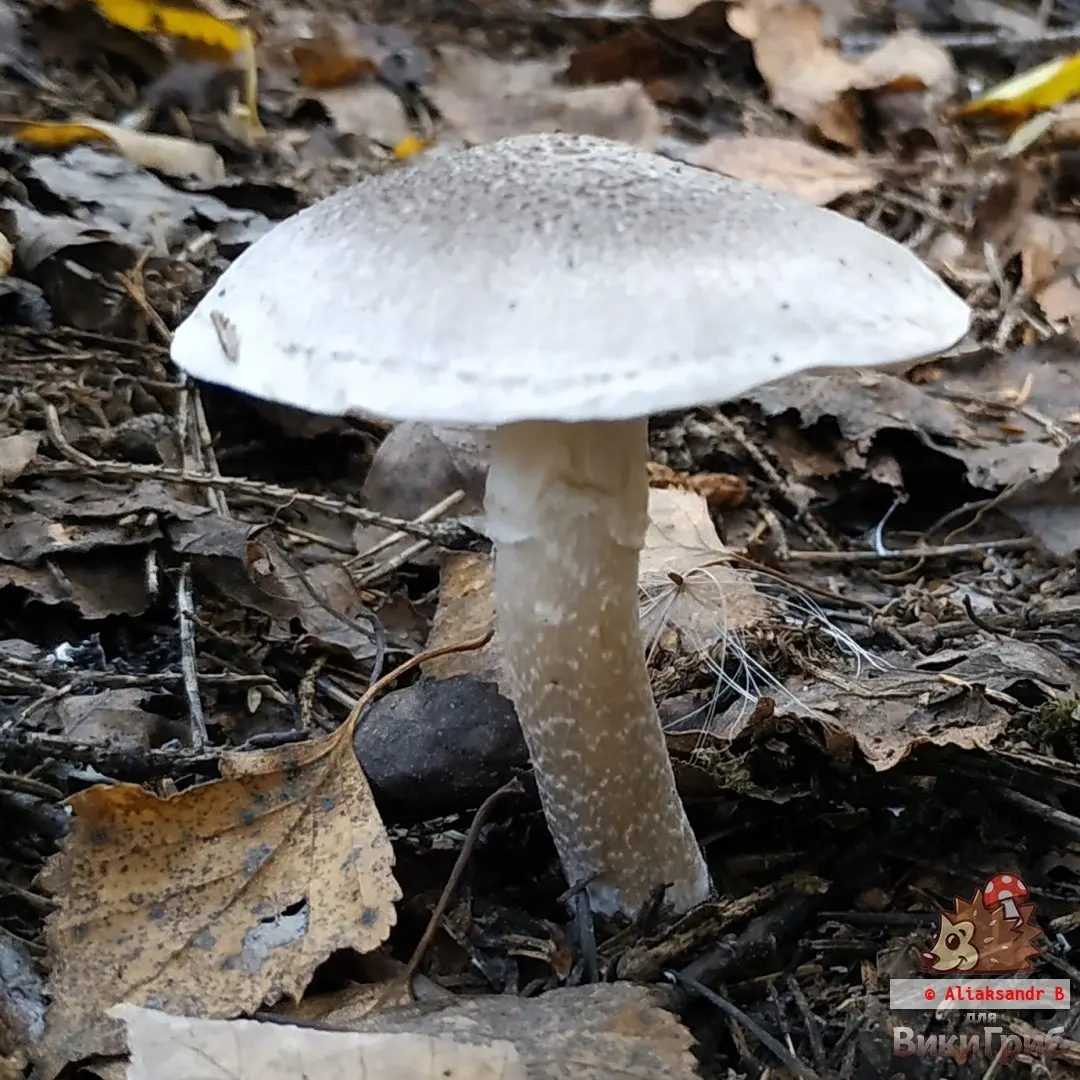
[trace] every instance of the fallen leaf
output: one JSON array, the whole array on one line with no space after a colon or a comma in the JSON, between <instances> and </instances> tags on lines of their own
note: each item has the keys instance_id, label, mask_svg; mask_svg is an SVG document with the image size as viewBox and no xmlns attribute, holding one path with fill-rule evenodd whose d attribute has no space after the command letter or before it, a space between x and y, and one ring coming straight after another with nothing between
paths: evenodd
<instances>
[{"instance_id":1,"label":"fallen leaf","mask_svg":"<svg viewBox=\"0 0 1080 1080\"><path fill-rule=\"evenodd\" d=\"M721 136L713 138L694 151L690 159L692 163L745 181L792 194L822 206L828 205L840 197L874 189L881 179L873 165L854 158L841 156L799 140L759 136Z\"/></svg>"},{"instance_id":2,"label":"fallen leaf","mask_svg":"<svg viewBox=\"0 0 1080 1080\"><path fill-rule=\"evenodd\" d=\"M345 568L338 562L323 561L314 565L303 565L287 554L268 532L252 537L252 527L241 521L207 514L196 520L175 520L165 525L169 540L176 552L191 558L200 582L211 586L234 605L261 612L272 620L265 635L272 640L295 641L290 622L298 619L306 634L316 641L345 651L355 660L370 659L375 653L371 623L362 599Z\"/></svg>"},{"instance_id":3,"label":"fallen leaf","mask_svg":"<svg viewBox=\"0 0 1080 1080\"><path fill-rule=\"evenodd\" d=\"M862 147L861 110L855 90L863 82L858 64L841 56L836 48L822 40L822 13L814 5L785 3L772 6L760 0L730 9L728 19L733 31L752 42L756 66L769 89L772 103L813 127L826 138L850 149Z\"/></svg>"},{"instance_id":4,"label":"fallen leaf","mask_svg":"<svg viewBox=\"0 0 1080 1080\"><path fill-rule=\"evenodd\" d=\"M507 1041L459 1042L451 1038L402 1033L389 1034L315 1030L248 1020L212 1020L170 1015L163 1011L124 1004L113 1008L111 1015L125 1022L131 1058L126 1080L289 1080L300 1076L331 1080L356 1075L387 1080L526 1080L526 1071L514 1046Z\"/></svg>"},{"instance_id":5,"label":"fallen leaf","mask_svg":"<svg viewBox=\"0 0 1080 1080\"><path fill-rule=\"evenodd\" d=\"M674 1015L661 1006L659 997L648 988L622 982L556 989L528 998L505 994L454 998L448 1001L403 1007L367 1016L349 1024L351 1029L368 1032L404 1032L439 1037L460 1037L465 1030L473 1041L507 1040L515 1046L529 1080L612 1080L617 1077L638 1080L698 1080L698 1066L692 1050L693 1037ZM336 1023L334 1012L326 1015L326 1023Z\"/></svg>"},{"instance_id":6,"label":"fallen leaf","mask_svg":"<svg viewBox=\"0 0 1080 1080\"><path fill-rule=\"evenodd\" d=\"M948 650L911 662L902 660L895 669L875 673L856 681L834 675L828 679L801 676L786 683L792 697L776 704L777 717L814 716L813 723L826 722L825 730L834 753L843 754L844 744L853 744L876 771L891 770L920 746L955 747L962 750L990 751L1018 710L1031 704L1024 686L1035 687L1043 700L1052 702L1076 696L1076 676L1070 665L1035 643L1000 639L970 650ZM733 738L736 731L729 729L725 735Z\"/></svg>"},{"instance_id":7,"label":"fallen leaf","mask_svg":"<svg viewBox=\"0 0 1080 1080\"><path fill-rule=\"evenodd\" d=\"M0 437L0 488L17 480L26 468L34 459L43 436L38 432L25 431L16 434Z\"/></svg>"},{"instance_id":8,"label":"fallen leaf","mask_svg":"<svg viewBox=\"0 0 1080 1080\"><path fill-rule=\"evenodd\" d=\"M311 91L308 96L323 106L329 115L337 132L349 134L390 147L399 145L414 135L411 123L401 97L388 87L374 82L359 82L350 85Z\"/></svg>"},{"instance_id":9,"label":"fallen leaf","mask_svg":"<svg viewBox=\"0 0 1080 1080\"><path fill-rule=\"evenodd\" d=\"M0 563L0 589L10 588L22 590L31 598L49 606L68 605L85 618L95 620L117 615L137 616L146 612L153 600L148 591L143 562L123 555L121 548L115 552L94 552L67 559L60 555L51 557L52 569L45 565L28 568Z\"/></svg>"},{"instance_id":10,"label":"fallen leaf","mask_svg":"<svg viewBox=\"0 0 1080 1080\"><path fill-rule=\"evenodd\" d=\"M445 558L441 569L438 606L433 616L427 646L429 650L457 641L478 637L496 626L494 592L494 566L490 556L470 553L453 553ZM454 653L431 659L422 666L423 675L443 680L467 674L496 683L503 693L507 694L507 684L501 668L501 653L497 633L484 647L465 653Z\"/></svg>"},{"instance_id":11,"label":"fallen leaf","mask_svg":"<svg viewBox=\"0 0 1080 1080\"><path fill-rule=\"evenodd\" d=\"M221 760L222 779L162 799L134 784L98 785L73 796L72 830L39 879L59 904L45 924L52 965L46 1031L33 1052L45 1080L51 1080L66 1064L92 1055L122 1053L122 1031L105 1013L120 1002L212 1018L235 1016L285 996L297 1000L318 964L336 949L372 950L385 940L396 920L394 904L402 895L392 873L393 851L352 748L347 726L322 740L263 751L228 753Z\"/></svg>"},{"instance_id":12,"label":"fallen leaf","mask_svg":"<svg viewBox=\"0 0 1080 1080\"><path fill-rule=\"evenodd\" d=\"M559 66L545 61L502 62L458 46L442 46L436 54L433 81L428 91L440 114L442 125L449 133L469 144L487 143L509 135L555 131L594 135L617 139L649 150L657 144L664 125L659 110L639 82L629 80L608 85L575 88L557 84Z\"/></svg>"},{"instance_id":13,"label":"fallen leaf","mask_svg":"<svg viewBox=\"0 0 1080 1080\"><path fill-rule=\"evenodd\" d=\"M1008 496L1001 504L1001 509L1021 525L1028 534L1036 539L1051 553L1061 558L1072 557L1080 547L1080 440L1074 440L1062 452L1055 468L1033 477Z\"/></svg>"},{"instance_id":14,"label":"fallen leaf","mask_svg":"<svg viewBox=\"0 0 1080 1080\"><path fill-rule=\"evenodd\" d=\"M130 689L107 689L97 693L68 695L55 705L55 717L63 734L82 744L104 743L143 751L158 747L174 738L185 739L188 726L183 721L170 720L143 707L149 695L148 690Z\"/></svg>"},{"instance_id":15,"label":"fallen leaf","mask_svg":"<svg viewBox=\"0 0 1080 1080\"><path fill-rule=\"evenodd\" d=\"M119 152L136 165L157 170L173 176L189 176L210 183L225 178L225 167L220 155L211 146L175 136L153 134L90 118L75 118L64 122L37 121L30 124L12 124L10 119L0 119L0 123L10 127L12 136L20 142L39 147L62 149L80 143L104 143Z\"/></svg>"},{"instance_id":16,"label":"fallen leaf","mask_svg":"<svg viewBox=\"0 0 1080 1080\"><path fill-rule=\"evenodd\" d=\"M1028 214L1020 223L1018 235L1021 258L1021 283L1039 304L1047 318L1056 326L1074 335L1080 327L1080 223L1066 219L1053 219L1042 215Z\"/></svg>"},{"instance_id":17,"label":"fallen leaf","mask_svg":"<svg viewBox=\"0 0 1080 1080\"><path fill-rule=\"evenodd\" d=\"M856 60L841 55L837 46L824 36L822 10L813 4L793 4L783 0L751 0L731 9L727 18L732 29L752 43L757 68L768 87L774 104L807 124L825 138L852 150L862 149L864 138L859 93L870 91L894 93L920 91L933 103L944 101L954 90L957 76L950 56L936 44L912 31L895 34L870 53Z\"/></svg>"},{"instance_id":18,"label":"fallen leaf","mask_svg":"<svg viewBox=\"0 0 1080 1080\"><path fill-rule=\"evenodd\" d=\"M997 84L959 109L956 114L962 118L987 118L1013 123L1025 119L1033 114L1066 102L1080 93L1080 52L1068 56L1055 58Z\"/></svg>"},{"instance_id":19,"label":"fallen leaf","mask_svg":"<svg viewBox=\"0 0 1080 1080\"><path fill-rule=\"evenodd\" d=\"M677 488L697 493L703 497L710 506L717 509L730 508L740 505L749 495L749 486L741 477L722 473L685 474L651 461L647 463L648 482L651 487L664 488Z\"/></svg>"},{"instance_id":20,"label":"fallen leaf","mask_svg":"<svg viewBox=\"0 0 1080 1080\"><path fill-rule=\"evenodd\" d=\"M934 453L963 462L966 480L974 487L994 491L1048 472L1058 460L1060 449L1046 439L1045 429L1034 420L1022 430L1031 434L1026 438L1003 432L999 423L993 427L979 422L984 409L973 405L971 415L965 410L966 402L949 399L947 383L919 386L886 372L846 372L798 376L753 390L743 398L760 408L765 416L778 418L794 410L804 431L830 419L837 426L842 442L833 450L846 470L865 470L876 436L885 431L907 431ZM821 453L824 443L815 439L816 453ZM1002 397L1000 408L1009 410L1008 402Z\"/></svg>"},{"instance_id":21,"label":"fallen leaf","mask_svg":"<svg viewBox=\"0 0 1080 1080\"><path fill-rule=\"evenodd\" d=\"M640 561L639 578L642 630L649 643L671 629L686 638L685 646L696 654L706 652L725 634L746 628L763 613L763 605L748 578L732 569L712 523L707 503L697 492L676 488L649 488L649 524ZM428 649L479 635L496 626L492 559L487 555L455 554L444 560L437 607L427 645ZM494 682L505 693L497 633L483 649L435 658L423 666L424 675L442 679L468 674Z\"/></svg>"},{"instance_id":22,"label":"fallen leaf","mask_svg":"<svg viewBox=\"0 0 1080 1080\"><path fill-rule=\"evenodd\" d=\"M650 647L671 630L678 634L682 650L704 658L712 648L763 618L767 607L746 574L732 567L727 553L716 532L705 498L696 492L674 488L650 488L649 522L639 568L642 634Z\"/></svg>"},{"instance_id":23,"label":"fallen leaf","mask_svg":"<svg viewBox=\"0 0 1080 1080\"><path fill-rule=\"evenodd\" d=\"M249 42L249 32L244 28L215 15L195 4L179 4L161 3L156 0L93 0L96 7L108 21L138 33L149 34L162 33L169 36L185 38L231 55L243 52Z\"/></svg>"}]
</instances>

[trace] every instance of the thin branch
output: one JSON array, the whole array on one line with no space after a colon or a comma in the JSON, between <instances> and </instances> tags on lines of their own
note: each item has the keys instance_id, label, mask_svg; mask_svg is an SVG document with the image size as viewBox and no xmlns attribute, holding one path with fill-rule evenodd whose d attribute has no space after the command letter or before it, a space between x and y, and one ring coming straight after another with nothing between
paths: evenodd
<instances>
[{"instance_id":1,"label":"thin branch","mask_svg":"<svg viewBox=\"0 0 1080 1080\"><path fill-rule=\"evenodd\" d=\"M181 654L181 665L185 695L188 704L191 728L191 748L197 752L207 745L208 735L201 701L196 663L196 649L194 631L194 611L190 575L190 563L185 562L182 567L177 588L177 605Z\"/></svg>"}]
</instances>

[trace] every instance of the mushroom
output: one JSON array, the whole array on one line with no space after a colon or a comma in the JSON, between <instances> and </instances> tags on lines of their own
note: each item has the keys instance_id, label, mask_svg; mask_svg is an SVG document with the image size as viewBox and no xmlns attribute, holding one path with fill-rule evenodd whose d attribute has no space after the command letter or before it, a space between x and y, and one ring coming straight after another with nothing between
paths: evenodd
<instances>
[{"instance_id":1,"label":"mushroom","mask_svg":"<svg viewBox=\"0 0 1080 1080\"><path fill-rule=\"evenodd\" d=\"M983 889L983 904L990 912L1001 906L1007 919L1024 921L1017 906L1017 902L1023 902L1029 897L1029 890L1020 878L1013 874L1002 873L994 876L988 880Z\"/></svg>"},{"instance_id":2,"label":"mushroom","mask_svg":"<svg viewBox=\"0 0 1080 1080\"><path fill-rule=\"evenodd\" d=\"M171 357L192 376L317 413L359 412L385 419L493 428L485 508L495 555L497 625L508 686L529 750L546 818L570 885L586 885L593 911L633 916L662 884L669 908L681 913L710 896L710 875L679 798L644 659L637 600L638 563L647 524L647 416L733 398L753 387L807 369L913 362L952 347L969 329L970 309L909 250L851 219L798 200L605 139L557 134L519 136L430 159L365 180L275 226L234 261L175 334Z\"/></svg>"}]
</instances>

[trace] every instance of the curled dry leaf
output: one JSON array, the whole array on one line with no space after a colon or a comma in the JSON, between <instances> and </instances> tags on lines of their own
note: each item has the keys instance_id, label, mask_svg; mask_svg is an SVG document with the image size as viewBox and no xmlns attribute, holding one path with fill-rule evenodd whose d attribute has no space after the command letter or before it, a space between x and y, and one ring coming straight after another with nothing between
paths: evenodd
<instances>
[{"instance_id":1,"label":"curled dry leaf","mask_svg":"<svg viewBox=\"0 0 1080 1080\"><path fill-rule=\"evenodd\" d=\"M894 35L872 52L856 60L841 55L836 44L824 38L822 10L812 4L795 4L780 0L748 0L728 13L730 28L752 42L756 64L775 105L797 117L827 139L853 150L863 148L860 91L925 92L933 102L944 101L954 90L957 76L950 56L930 40L910 31Z\"/></svg>"},{"instance_id":2,"label":"curled dry leaf","mask_svg":"<svg viewBox=\"0 0 1080 1080\"><path fill-rule=\"evenodd\" d=\"M352 748L347 727L324 740L266 751L230 753L222 758L222 779L162 800L134 784L93 787L73 797L72 831L43 873L42 882L59 904L45 923L53 963L45 1036L34 1051L42 1077L51 1080L69 1061L122 1051L121 1031L105 1014L116 1003L152 1004L167 1011L212 1017L233 1016L282 997L298 998L318 964L337 948L369 951L384 941L396 920L394 904L402 895L392 873L393 852Z\"/></svg>"},{"instance_id":3,"label":"curled dry leaf","mask_svg":"<svg viewBox=\"0 0 1080 1080\"><path fill-rule=\"evenodd\" d=\"M120 153L134 164L179 177L191 177L209 183L225 179L226 171L220 155L209 145L181 137L153 134L90 118L75 118L66 122L37 121L12 128L12 135L18 141L41 148L61 149L82 143L105 144Z\"/></svg>"},{"instance_id":4,"label":"curled dry leaf","mask_svg":"<svg viewBox=\"0 0 1080 1080\"><path fill-rule=\"evenodd\" d=\"M721 136L712 139L694 151L690 160L695 164L745 181L792 194L822 206L828 205L840 197L870 190L879 183L880 177L875 168L867 162L839 155L799 140L760 136Z\"/></svg>"},{"instance_id":5,"label":"curled dry leaf","mask_svg":"<svg viewBox=\"0 0 1080 1080\"><path fill-rule=\"evenodd\" d=\"M115 1007L111 1014L125 1023L131 1059L126 1080L291 1080L298 1077L339 1080L360 1076L389 1080L526 1080L525 1066L513 1045L505 1040L486 1042L458 1042L454 1038L405 1033L382 1034L316 1030L247 1020L222 1021L190 1018L125 1004Z\"/></svg>"},{"instance_id":6,"label":"curled dry leaf","mask_svg":"<svg viewBox=\"0 0 1080 1080\"><path fill-rule=\"evenodd\" d=\"M1075 337L1080 324L1080 223L1065 219L1053 219L1042 215L1028 214L1022 223L1019 235L1022 285L1036 300L1049 321Z\"/></svg>"}]
</instances>

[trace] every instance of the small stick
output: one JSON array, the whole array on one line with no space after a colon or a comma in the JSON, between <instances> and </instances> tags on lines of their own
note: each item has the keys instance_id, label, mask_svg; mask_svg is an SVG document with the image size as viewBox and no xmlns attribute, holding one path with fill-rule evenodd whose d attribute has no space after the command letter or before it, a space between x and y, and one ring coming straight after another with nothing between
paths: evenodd
<instances>
[{"instance_id":1,"label":"small stick","mask_svg":"<svg viewBox=\"0 0 1080 1080\"><path fill-rule=\"evenodd\" d=\"M433 910L424 932L405 967L388 985L380 996L380 1001L385 1001L396 988L408 986L436 934L451 900L459 885L478 839L480 831L498 802L507 795L525 793L519 778L515 776L496 791L487 797L476 812L457 858L438 901Z\"/></svg>"},{"instance_id":2,"label":"small stick","mask_svg":"<svg viewBox=\"0 0 1080 1080\"><path fill-rule=\"evenodd\" d=\"M346 568L363 563L406 538L407 533L399 530L390 534L364 551L353 556L346 563ZM432 506L414 519L416 523L424 524L433 521L441 516L464 498L464 491L459 489Z\"/></svg>"},{"instance_id":3,"label":"small stick","mask_svg":"<svg viewBox=\"0 0 1080 1080\"><path fill-rule=\"evenodd\" d=\"M36 465L27 469L23 475L58 474L85 471L118 478L142 477L182 485L217 488L265 501L274 501L314 507L364 525L380 526L423 538L436 545L459 550L473 550L478 538L474 531L459 523L420 523L392 517L358 507L340 500L236 476L217 476L161 466L96 459L74 448L63 435L55 406L47 404L45 408L46 424L51 443L67 461Z\"/></svg>"},{"instance_id":4,"label":"small stick","mask_svg":"<svg viewBox=\"0 0 1080 1080\"><path fill-rule=\"evenodd\" d=\"M665 974L674 983L700 996L718 1008L727 1016L755 1037L760 1043L774 1054L788 1069L802 1080L820 1080L818 1073L800 1061L773 1036L739 1008L699 982L673 971L669 971Z\"/></svg>"},{"instance_id":5,"label":"small stick","mask_svg":"<svg viewBox=\"0 0 1080 1080\"><path fill-rule=\"evenodd\" d=\"M198 752L207 745L208 735L201 701L196 663L196 649L194 631L194 607L192 597L189 562L185 562L182 567L177 588L177 604L181 653L181 666L185 696L189 709L192 749Z\"/></svg>"},{"instance_id":6,"label":"small stick","mask_svg":"<svg viewBox=\"0 0 1080 1080\"><path fill-rule=\"evenodd\" d=\"M794 550L789 552L788 560L794 562L807 562L824 563L833 562L856 563L871 563L904 559L924 559L930 557L941 557L995 550L1026 550L1036 545L1036 540L1029 538L1016 538L973 543L962 543L891 550L880 552L873 550L839 551Z\"/></svg>"}]
</instances>

